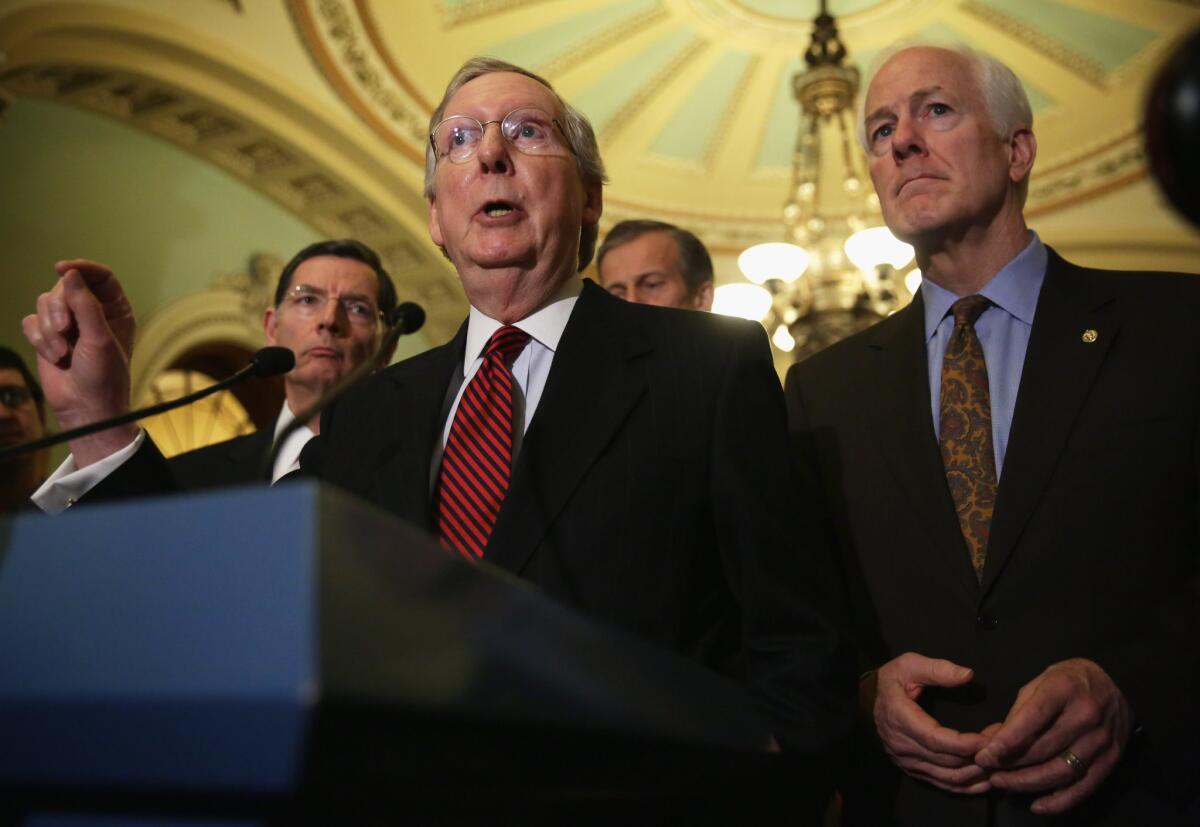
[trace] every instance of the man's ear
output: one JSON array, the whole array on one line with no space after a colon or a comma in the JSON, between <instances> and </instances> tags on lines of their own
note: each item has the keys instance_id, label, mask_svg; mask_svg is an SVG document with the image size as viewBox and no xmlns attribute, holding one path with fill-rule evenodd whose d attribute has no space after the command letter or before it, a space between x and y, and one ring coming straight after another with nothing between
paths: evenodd
<instances>
[{"instance_id":1,"label":"man's ear","mask_svg":"<svg viewBox=\"0 0 1200 827\"><path fill-rule=\"evenodd\" d=\"M440 247L444 247L444 241L441 229L436 198L437 197L429 198L429 222L428 227L430 236L436 246Z\"/></svg>"},{"instance_id":2,"label":"man's ear","mask_svg":"<svg viewBox=\"0 0 1200 827\"><path fill-rule=\"evenodd\" d=\"M1031 172L1037 153L1037 142L1033 132L1028 128L1023 127L1015 130L1009 142L1010 154L1010 180L1014 183L1019 183L1027 179Z\"/></svg>"},{"instance_id":3,"label":"man's ear","mask_svg":"<svg viewBox=\"0 0 1200 827\"><path fill-rule=\"evenodd\" d=\"M584 185L584 203L582 215L582 223L584 226L598 224L603 210L603 196L602 192L603 186L602 182L597 181L590 185Z\"/></svg>"},{"instance_id":4,"label":"man's ear","mask_svg":"<svg viewBox=\"0 0 1200 827\"><path fill-rule=\"evenodd\" d=\"M692 297L694 308L699 310L710 311L712 306L714 291L714 285L712 281L707 281L700 286Z\"/></svg>"},{"instance_id":5,"label":"man's ear","mask_svg":"<svg viewBox=\"0 0 1200 827\"><path fill-rule=\"evenodd\" d=\"M277 319L276 310L273 306L268 308L264 311L263 320L263 327L267 343L272 346L277 344L276 337Z\"/></svg>"}]
</instances>

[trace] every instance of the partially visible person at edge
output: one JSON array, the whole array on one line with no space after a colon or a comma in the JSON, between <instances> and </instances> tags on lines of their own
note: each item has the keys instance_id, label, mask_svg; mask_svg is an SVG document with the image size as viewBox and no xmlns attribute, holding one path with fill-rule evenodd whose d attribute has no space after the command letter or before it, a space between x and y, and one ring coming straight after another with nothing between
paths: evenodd
<instances>
[{"instance_id":1,"label":"partially visible person at edge","mask_svg":"<svg viewBox=\"0 0 1200 827\"><path fill-rule=\"evenodd\" d=\"M0 448L8 448L40 438L44 435L46 424L45 402L41 388L22 358L10 348L0 346ZM0 462L0 512L15 511L27 506L29 497L48 475L49 448L15 456Z\"/></svg>"}]
</instances>

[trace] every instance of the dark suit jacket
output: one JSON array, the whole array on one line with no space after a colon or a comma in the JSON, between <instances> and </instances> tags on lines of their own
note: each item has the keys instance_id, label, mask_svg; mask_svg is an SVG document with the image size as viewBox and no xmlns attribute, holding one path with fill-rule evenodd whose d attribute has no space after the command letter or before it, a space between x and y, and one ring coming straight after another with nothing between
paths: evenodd
<instances>
[{"instance_id":1,"label":"dark suit jacket","mask_svg":"<svg viewBox=\"0 0 1200 827\"><path fill-rule=\"evenodd\" d=\"M268 482L268 477L263 465L272 443L274 428L268 428L174 456L166 462L177 483L177 487L182 490L193 490L256 482Z\"/></svg>"},{"instance_id":2,"label":"dark suit jacket","mask_svg":"<svg viewBox=\"0 0 1200 827\"><path fill-rule=\"evenodd\" d=\"M823 752L845 735L853 665L844 655L839 632L840 593L826 543L804 541L807 508L796 504L794 480L785 458L786 428L783 400L762 327L698 312L666 310L624 303L587 281L558 346L542 397L515 459L511 483L484 559L533 583L565 603L648 638L734 677L746 677L765 703L784 745L800 751ZM344 398L323 420L321 436L305 448L302 467L422 526L432 527L431 460L462 372L466 324L452 342L382 371Z\"/></svg>"},{"instance_id":3,"label":"dark suit jacket","mask_svg":"<svg viewBox=\"0 0 1200 827\"><path fill-rule=\"evenodd\" d=\"M515 461L509 489L484 560L526 579L569 606L643 636L751 685L764 707L782 744L798 754L823 755L846 738L850 727L854 667L842 634L844 599L828 543L810 528L821 525L797 493L789 461L783 398L763 329L758 325L703 313L627 304L586 281L557 349L542 397ZM323 416L321 434L301 454L302 471L345 488L421 527L432 529L431 462L463 367L466 324L453 341L379 372L352 390ZM151 444L89 494L88 499L134 495L174 485Z\"/></svg>"},{"instance_id":4,"label":"dark suit jacket","mask_svg":"<svg viewBox=\"0 0 1200 827\"><path fill-rule=\"evenodd\" d=\"M1051 253L1029 343L998 493L982 584L975 579L947 486L932 425L920 297L910 308L790 369L787 396L794 444L808 496L824 499L830 507L850 589L854 626L866 670L910 650L975 668L976 682L965 691L926 691L920 701L938 721L960 731L975 731L1005 718L1019 688L1054 662L1077 656L1095 659L1121 687L1143 729L1104 788L1064 823L1176 824L1171 795L1182 801L1196 794L1200 769L1200 580L1197 576L1197 426L1200 421L1200 278L1081 269ZM864 824L1038 824L1027 812L1028 801L1001 795L959 798L895 771L874 741L846 792L849 821ZM1099 334L1091 344L1082 335L1089 328Z\"/></svg>"}]
</instances>

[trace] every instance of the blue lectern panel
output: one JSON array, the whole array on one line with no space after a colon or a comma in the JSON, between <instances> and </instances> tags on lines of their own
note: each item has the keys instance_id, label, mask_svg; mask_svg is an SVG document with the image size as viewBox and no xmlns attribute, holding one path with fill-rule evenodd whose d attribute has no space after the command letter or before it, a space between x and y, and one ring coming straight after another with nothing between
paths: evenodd
<instances>
[{"instance_id":1,"label":"blue lectern panel","mask_svg":"<svg viewBox=\"0 0 1200 827\"><path fill-rule=\"evenodd\" d=\"M101 508L81 508L56 518L28 514L8 523L0 558L0 726L5 746L0 752L0 782L104 784L266 790L286 788L296 770L314 687L315 485L284 490L236 489L210 495L142 501ZM245 536L246 525L263 531L262 513L271 513L269 536Z\"/></svg>"}]
</instances>

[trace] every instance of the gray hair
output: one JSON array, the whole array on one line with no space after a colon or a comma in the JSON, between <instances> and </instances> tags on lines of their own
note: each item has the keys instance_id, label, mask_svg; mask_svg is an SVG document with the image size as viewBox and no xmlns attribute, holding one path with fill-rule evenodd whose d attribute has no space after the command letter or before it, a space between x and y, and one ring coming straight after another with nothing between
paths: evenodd
<instances>
[{"instance_id":1,"label":"gray hair","mask_svg":"<svg viewBox=\"0 0 1200 827\"><path fill-rule=\"evenodd\" d=\"M501 72L510 72L525 76L543 85L553 94L563 113L563 129L569 146L575 158L581 179L586 187L605 184L607 177L593 127L584 115L564 100L546 79L532 72L497 58L489 57L474 57L464 63L449 82L440 102L430 116L429 135L444 118L446 108L450 100L464 85L484 75ZM593 258L599 233L599 224L581 228L578 270L582 271ZM426 144L424 194L427 200L434 200L433 183L437 160L431 143Z\"/></svg>"},{"instance_id":2,"label":"gray hair","mask_svg":"<svg viewBox=\"0 0 1200 827\"><path fill-rule=\"evenodd\" d=\"M996 133L1002 141L1007 142L1018 128L1031 128L1033 124L1032 110L1026 93L1020 81L1010 68L995 57L962 44L948 44L912 41L899 44L884 51L874 60L859 101L857 127L860 145L869 153L865 127L866 91L874 77L883 66L899 53L915 48L935 48L955 54L966 60L972 68Z\"/></svg>"}]
</instances>

